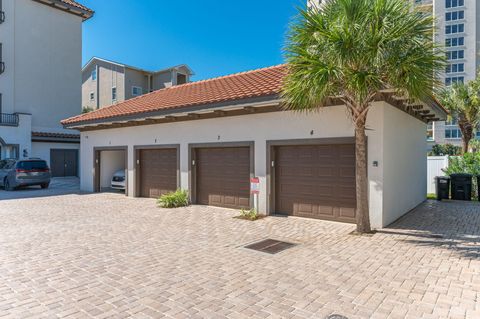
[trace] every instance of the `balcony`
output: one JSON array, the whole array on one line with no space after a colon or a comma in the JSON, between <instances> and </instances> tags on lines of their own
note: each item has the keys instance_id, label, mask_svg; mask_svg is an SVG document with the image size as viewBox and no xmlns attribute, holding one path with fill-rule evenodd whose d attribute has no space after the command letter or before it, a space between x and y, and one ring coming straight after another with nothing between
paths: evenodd
<instances>
[{"instance_id":1,"label":"balcony","mask_svg":"<svg viewBox=\"0 0 480 319\"><path fill-rule=\"evenodd\" d=\"M0 24L4 22L5 20L5 12L3 11L3 7L2 0L0 0Z\"/></svg>"},{"instance_id":2,"label":"balcony","mask_svg":"<svg viewBox=\"0 0 480 319\"><path fill-rule=\"evenodd\" d=\"M0 113L0 126L9 126L18 127L19 125L19 116L18 114L14 114Z\"/></svg>"}]
</instances>

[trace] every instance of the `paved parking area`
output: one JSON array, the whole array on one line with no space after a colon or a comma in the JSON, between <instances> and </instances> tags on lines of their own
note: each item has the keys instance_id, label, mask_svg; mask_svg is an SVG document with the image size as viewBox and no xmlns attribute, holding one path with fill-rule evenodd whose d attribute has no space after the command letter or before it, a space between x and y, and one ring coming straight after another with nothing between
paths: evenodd
<instances>
[{"instance_id":1,"label":"paved parking area","mask_svg":"<svg viewBox=\"0 0 480 319\"><path fill-rule=\"evenodd\" d=\"M233 219L237 211L197 206L175 210L156 208L154 200L129 198L116 194L70 194L56 196L0 201L0 317L13 318L124 318L324 318L333 313L352 318L480 318L480 203L428 202L406 216L391 227L371 236L352 236L353 225L296 218L269 217L255 222ZM267 237L299 244L274 256L245 249L244 245Z\"/></svg>"},{"instance_id":2,"label":"paved parking area","mask_svg":"<svg viewBox=\"0 0 480 319\"><path fill-rule=\"evenodd\" d=\"M25 198L32 198L54 196L76 193L80 192L79 178L75 177L67 177L65 178L52 178L50 185L48 189L41 189L40 186L33 186L19 189L19 190L8 192L1 188L0 189L0 200L7 200Z\"/></svg>"}]
</instances>

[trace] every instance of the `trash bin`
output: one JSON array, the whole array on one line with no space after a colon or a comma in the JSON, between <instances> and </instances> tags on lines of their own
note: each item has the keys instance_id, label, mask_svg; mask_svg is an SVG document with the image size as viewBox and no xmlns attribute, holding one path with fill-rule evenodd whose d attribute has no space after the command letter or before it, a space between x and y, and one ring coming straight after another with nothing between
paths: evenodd
<instances>
[{"instance_id":1,"label":"trash bin","mask_svg":"<svg viewBox=\"0 0 480 319\"><path fill-rule=\"evenodd\" d=\"M444 199L449 199L450 183L450 177L446 176L437 176L436 179L436 199L440 201Z\"/></svg>"},{"instance_id":2,"label":"trash bin","mask_svg":"<svg viewBox=\"0 0 480 319\"><path fill-rule=\"evenodd\" d=\"M480 175L478 175L477 178L477 185L478 191L477 193L478 199L480 202Z\"/></svg>"},{"instance_id":3,"label":"trash bin","mask_svg":"<svg viewBox=\"0 0 480 319\"><path fill-rule=\"evenodd\" d=\"M460 200L471 201L472 189L472 181L473 175L469 174L450 174L451 182L451 198L454 200Z\"/></svg>"}]
</instances>

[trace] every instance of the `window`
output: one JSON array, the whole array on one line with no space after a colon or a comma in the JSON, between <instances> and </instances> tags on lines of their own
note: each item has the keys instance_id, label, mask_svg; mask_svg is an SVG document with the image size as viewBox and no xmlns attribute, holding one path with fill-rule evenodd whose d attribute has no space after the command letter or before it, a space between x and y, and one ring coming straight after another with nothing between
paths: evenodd
<instances>
[{"instance_id":1,"label":"window","mask_svg":"<svg viewBox=\"0 0 480 319\"><path fill-rule=\"evenodd\" d=\"M452 8L464 6L464 0L446 0L445 4L446 8Z\"/></svg>"},{"instance_id":2,"label":"window","mask_svg":"<svg viewBox=\"0 0 480 319\"><path fill-rule=\"evenodd\" d=\"M91 76L92 81L96 81L97 79L97 70L95 66L95 69L92 71Z\"/></svg>"},{"instance_id":3,"label":"window","mask_svg":"<svg viewBox=\"0 0 480 319\"><path fill-rule=\"evenodd\" d=\"M464 77L462 76L458 77L447 77L445 80L445 85L449 86L450 85L454 83L455 83L459 82L464 83Z\"/></svg>"},{"instance_id":4,"label":"window","mask_svg":"<svg viewBox=\"0 0 480 319\"><path fill-rule=\"evenodd\" d=\"M450 47L463 46L464 44L464 37L456 37L454 38L449 38L445 40L445 45L446 47Z\"/></svg>"},{"instance_id":5,"label":"window","mask_svg":"<svg viewBox=\"0 0 480 319\"><path fill-rule=\"evenodd\" d=\"M480 139L480 130L477 130L476 134L476 138L479 139Z\"/></svg>"},{"instance_id":6,"label":"window","mask_svg":"<svg viewBox=\"0 0 480 319\"><path fill-rule=\"evenodd\" d=\"M117 89L116 87L112 87L112 101L116 101L117 99Z\"/></svg>"},{"instance_id":7,"label":"window","mask_svg":"<svg viewBox=\"0 0 480 319\"><path fill-rule=\"evenodd\" d=\"M134 96L138 96L143 94L143 89L141 87L133 86L132 87L132 95Z\"/></svg>"},{"instance_id":8,"label":"window","mask_svg":"<svg viewBox=\"0 0 480 319\"><path fill-rule=\"evenodd\" d=\"M90 101L94 101L95 99L95 93L94 92L90 92Z\"/></svg>"},{"instance_id":9,"label":"window","mask_svg":"<svg viewBox=\"0 0 480 319\"><path fill-rule=\"evenodd\" d=\"M445 26L445 32L446 34L450 34L463 33L464 31L464 25L463 23L461 24L457 24L449 25Z\"/></svg>"},{"instance_id":10,"label":"window","mask_svg":"<svg viewBox=\"0 0 480 319\"><path fill-rule=\"evenodd\" d=\"M48 168L47 163L44 161L21 161L17 163L16 168L20 169L29 170L43 170Z\"/></svg>"},{"instance_id":11,"label":"window","mask_svg":"<svg viewBox=\"0 0 480 319\"><path fill-rule=\"evenodd\" d=\"M460 129L455 127L456 128L446 128L445 131L445 138L454 139L458 139L462 138L462 135Z\"/></svg>"},{"instance_id":12,"label":"window","mask_svg":"<svg viewBox=\"0 0 480 319\"><path fill-rule=\"evenodd\" d=\"M464 63L460 63L456 64L452 64L448 65L447 64L446 73L451 73L464 72Z\"/></svg>"},{"instance_id":13,"label":"window","mask_svg":"<svg viewBox=\"0 0 480 319\"><path fill-rule=\"evenodd\" d=\"M460 20L464 19L464 11L462 10L463 11L459 11L447 12L446 15L446 21L453 21Z\"/></svg>"},{"instance_id":14,"label":"window","mask_svg":"<svg viewBox=\"0 0 480 319\"><path fill-rule=\"evenodd\" d=\"M447 59L448 60L452 60L463 59L464 57L464 50L457 50L455 51L448 51L446 55Z\"/></svg>"},{"instance_id":15,"label":"window","mask_svg":"<svg viewBox=\"0 0 480 319\"><path fill-rule=\"evenodd\" d=\"M427 126L427 141L433 141L434 139L434 135L433 124L431 123L430 122Z\"/></svg>"}]
</instances>

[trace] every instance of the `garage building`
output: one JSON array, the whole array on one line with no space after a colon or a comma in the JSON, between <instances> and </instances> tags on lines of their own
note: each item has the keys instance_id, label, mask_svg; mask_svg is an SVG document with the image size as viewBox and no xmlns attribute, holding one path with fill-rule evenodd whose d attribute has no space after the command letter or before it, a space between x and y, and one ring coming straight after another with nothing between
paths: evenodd
<instances>
[{"instance_id":1,"label":"garage building","mask_svg":"<svg viewBox=\"0 0 480 319\"><path fill-rule=\"evenodd\" d=\"M62 121L65 127L81 130L81 189L87 191L98 191L100 177L95 152L102 149L124 150L127 175L127 196L155 197L178 188L188 189L193 203L237 209L252 207L253 201L249 190L251 177L258 177L260 181L259 212L267 214L280 214L345 222L355 222L355 151L354 128L340 100L332 99L330 105L311 113L300 113L283 110L280 94L287 67L281 65L163 89L122 103ZM429 121L446 119L446 112L434 99L413 103L386 90L380 94L370 111L367 122L369 197L371 225L377 229L386 226L422 202L426 196L426 126Z\"/></svg>"}]
</instances>

